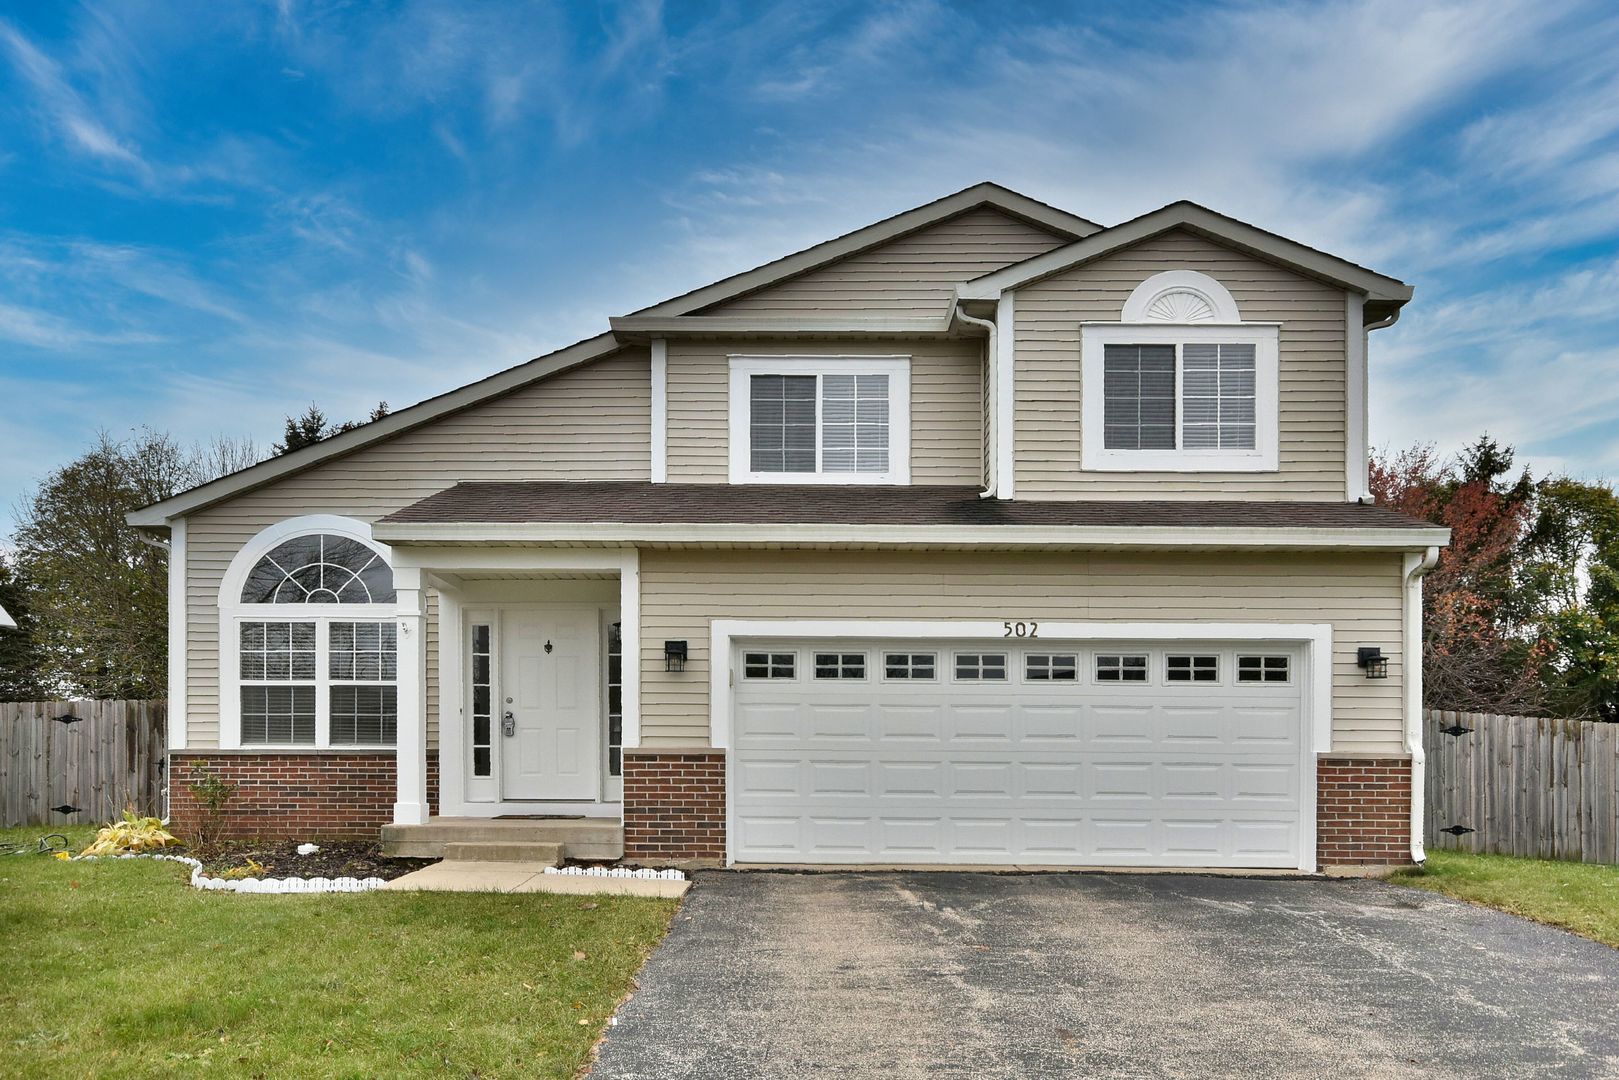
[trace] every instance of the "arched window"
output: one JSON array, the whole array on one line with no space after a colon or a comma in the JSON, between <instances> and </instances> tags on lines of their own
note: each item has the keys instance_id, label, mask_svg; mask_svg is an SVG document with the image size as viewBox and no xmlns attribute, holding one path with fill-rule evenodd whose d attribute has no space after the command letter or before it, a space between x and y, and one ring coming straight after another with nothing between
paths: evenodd
<instances>
[{"instance_id":1,"label":"arched window","mask_svg":"<svg viewBox=\"0 0 1619 1080\"><path fill-rule=\"evenodd\" d=\"M397 624L394 618L395 587L386 549L372 541L365 522L319 514L282 522L261 532L238 551L223 581L220 596L221 745L227 748L246 746L357 747L394 745L397 720Z\"/></svg>"},{"instance_id":2,"label":"arched window","mask_svg":"<svg viewBox=\"0 0 1619 1080\"><path fill-rule=\"evenodd\" d=\"M379 553L356 540L336 534L322 533L300 536L284 541L260 559L249 573L241 595L241 603L330 603L345 604L368 603L393 603L396 599L391 568Z\"/></svg>"}]
</instances>

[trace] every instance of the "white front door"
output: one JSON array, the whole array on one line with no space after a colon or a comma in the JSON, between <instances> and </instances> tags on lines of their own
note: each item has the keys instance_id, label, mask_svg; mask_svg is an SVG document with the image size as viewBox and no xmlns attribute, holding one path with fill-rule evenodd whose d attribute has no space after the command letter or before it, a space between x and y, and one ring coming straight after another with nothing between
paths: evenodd
<instances>
[{"instance_id":1,"label":"white front door","mask_svg":"<svg viewBox=\"0 0 1619 1080\"><path fill-rule=\"evenodd\" d=\"M600 667L598 613L594 608L558 608L508 609L505 620L498 708L502 723L502 799L508 801L561 800L596 800L600 794L599 761L601 754Z\"/></svg>"}]
</instances>

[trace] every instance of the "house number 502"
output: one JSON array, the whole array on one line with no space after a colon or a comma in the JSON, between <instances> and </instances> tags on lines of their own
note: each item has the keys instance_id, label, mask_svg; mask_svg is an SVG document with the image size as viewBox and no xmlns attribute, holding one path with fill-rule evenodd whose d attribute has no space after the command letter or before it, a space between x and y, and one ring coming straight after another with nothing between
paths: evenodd
<instances>
[{"instance_id":1,"label":"house number 502","mask_svg":"<svg viewBox=\"0 0 1619 1080\"><path fill-rule=\"evenodd\" d=\"M1003 636L1009 638L1034 638L1038 636L1038 621L1005 621L1003 625L1005 631Z\"/></svg>"}]
</instances>

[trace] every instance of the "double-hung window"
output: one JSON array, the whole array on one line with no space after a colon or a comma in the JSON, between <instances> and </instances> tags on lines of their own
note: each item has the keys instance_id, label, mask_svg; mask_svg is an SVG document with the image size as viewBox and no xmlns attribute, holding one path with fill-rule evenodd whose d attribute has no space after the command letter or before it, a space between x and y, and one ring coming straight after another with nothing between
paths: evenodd
<instances>
[{"instance_id":1,"label":"double-hung window","mask_svg":"<svg viewBox=\"0 0 1619 1080\"><path fill-rule=\"evenodd\" d=\"M1273 471L1277 466L1277 326L1247 323L1235 326L1087 324L1082 329L1082 464L1085 469L1123 471Z\"/></svg>"},{"instance_id":2,"label":"double-hung window","mask_svg":"<svg viewBox=\"0 0 1619 1080\"><path fill-rule=\"evenodd\" d=\"M391 568L378 552L355 538L331 533L294 536L276 545L252 566L228 619L236 670L225 669L225 707L236 719L236 742L243 746L391 746L396 743L397 715L398 640L394 609L396 597Z\"/></svg>"},{"instance_id":3,"label":"double-hung window","mask_svg":"<svg viewBox=\"0 0 1619 1080\"><path fill-rule=\"evenodd\" d=\"M895 357L732 357L730 365L730 469L732 483L906 483L909 479L909 360Z\"/></svg>"}]
</instances>

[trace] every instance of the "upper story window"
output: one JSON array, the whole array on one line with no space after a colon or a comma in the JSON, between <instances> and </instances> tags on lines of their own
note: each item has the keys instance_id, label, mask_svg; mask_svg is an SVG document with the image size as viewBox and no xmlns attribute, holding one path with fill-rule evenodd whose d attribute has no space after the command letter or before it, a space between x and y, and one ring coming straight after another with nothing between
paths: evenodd
<instances>
[{"instance_id":1,"label":"upper story window","mask_svg":"<svg viewBox=\"0 0 1619 1080\"><path fill-rule=\"evenodd\" d=\"M1274 471L1278 466L1278 395L1279 325L1242 322L1234 299L1216 280L1192 271L1171 271L1148 278L1130 295L1119 323L1086 323L1082 328L1082 467L1093 470L1132 471Z\"/></svg>"},{"instance_id":2,"label":"upper story window","mask_svg":"<svg viewBox=\"0 0 1619 1080\"><path fill-rule=\"evenodd\" d=\"M730 479L737 483L907 483L909 479L909 360L895 357L732 357L730 364Z\"/></svg>"}]
</instances>

